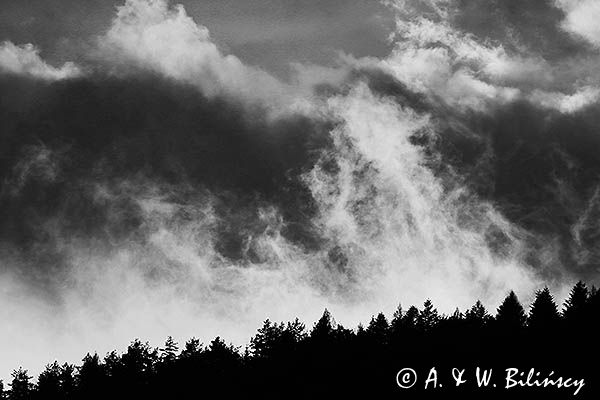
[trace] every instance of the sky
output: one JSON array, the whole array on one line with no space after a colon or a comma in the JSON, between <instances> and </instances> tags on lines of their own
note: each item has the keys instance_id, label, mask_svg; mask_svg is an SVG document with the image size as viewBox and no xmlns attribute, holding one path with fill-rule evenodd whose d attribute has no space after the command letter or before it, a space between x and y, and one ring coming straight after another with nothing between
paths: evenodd
<instances>
[{"instance_id":1,"label":"sky","mask_svg":"<svg viewBox=\"0 0 600 400\"><path fill-rule=\"evenodd\" d=\"M0 303L0 377L21 365L35 372L53 360L77 362L88 352L122 349L136 337L158 346L168 334L181 342L195 335L205 342L218 335L243 346L265 319L315 321L326 306L343 325L354 326L382 310L390 316L400 302L405 307L430 299L443 313L466 308L479 299L492 311L512 288L527 307L534 291L548 285L560 302L577 279L598 285L600 258L600 93L598 3L592 0L478 1L473 0L367 1L171 1L161 0L87 1L7 1L0 11Z\"/></svg>"},{"instance_id":2,"label":"sky","mask_svg":"<svg viewBox=\"0 0 600 400\"><path fill-rule=\"evenodd\" d=\"M241 0L199 0L181 2L188 14L208 28L215 43L248 63L268 69L273 73L283 77L289 75L289 62L328 64L333 61L340 50L359 56L373 55L382 56L388 53L392 45L387 40L394 23L394 17L385 6L377 1L361 0L326 0L322 1L302 0L259 0L250 2ZM0 15L0 37L19 43L34 43L39 46L45 59L59 61L63 58L76 58L82 55L73 49L87 46L90 38L105 31L119 3L105 0L65 0L27 1L7 0Z\"/></svg>"}]
</instances>

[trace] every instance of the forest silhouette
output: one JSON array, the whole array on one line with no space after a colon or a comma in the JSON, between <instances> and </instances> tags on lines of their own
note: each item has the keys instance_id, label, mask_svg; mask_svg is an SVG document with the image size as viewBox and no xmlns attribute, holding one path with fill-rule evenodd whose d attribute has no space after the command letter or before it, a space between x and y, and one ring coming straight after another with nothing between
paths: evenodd
<instances>
[{"instance_id":1,"label":"forest silhouette","mask_svg":"<svg viewBox=\"0 0 600 400\"><path fill-rule=\"evenodd\" d=\"M193 337L180 346L171 337L158 349L136 338L122 354L113 351L102 357L97 354L86 354L80 365L51 363L34 379L25 368L17 368L6 382L0 382L0 399L16 400L33 399L177 399L261 397L266 398L338 398L344 396L367 397L390 395L402 398L442 398L453 397L486 399L530 396L548 398L598 398L598 324L600 292L579 281L572 289L562 308L558 306L548 288L538 290L527 312L514 292L509 293L492 316L479 300L465 312L457 310L450 315L441 315L429 299L420 307L399 308L388 318L382 313L375 315L366 325L351 329L338 324L327 309L313 326L308 328L299 320L277 323L267 319L245 347L237 347L218 337L206 344ZM545 387L503 387L504 370L509 367L528 372L532 367L546 375L585 379L585 385L575 396L573 388ZM480 387L473 378L457 387L450 372L454 368L466 370L465 376L471 378L477 367L492 370L499 387ZM404 389L397 384L397 372L404 368L412 368L420 377L414 386ZM438 382L424 386L432 367L436 367Z\"/></svg>"}]
</instances>

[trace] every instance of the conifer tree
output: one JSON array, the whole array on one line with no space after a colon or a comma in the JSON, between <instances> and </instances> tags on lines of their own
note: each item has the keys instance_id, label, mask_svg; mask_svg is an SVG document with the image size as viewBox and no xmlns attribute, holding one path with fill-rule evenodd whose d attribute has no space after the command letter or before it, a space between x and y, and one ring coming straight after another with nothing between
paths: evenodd
<instances>
[{"instance_id":1,"label":"conifer tree","mask_svg":"<svg viewBox=\"0 0 600 400\"><path fill-rule=\"evenodd\" d=\"M497 323L500 328L508 330L517 330L525 326L526 322L526 314L514 291L511 291L498 308L496 318Z\"/></svg>"},{"instance_id":2,"label":"conifer tree","mask_svg":"<svg viewBox=\"0 0 600 400\"><path fill-rule=\"evenodd\" d=\"M28 371L20 367L18 370L14 370L11 375L12 376L11 387L8 397L9 400L27 400L31 398L33 386L31 382L32 377L28 375Z\"/></svg>"},{"instance_id":3,"label":"conifer tree","mask_svg":"<svg viewBox=\"0 0 600 400\"><path fill-rule=\"evenodd\" d=\"M556 327L560 319L558 308L548 288L546 286L545 288L536 292L535 299L531 306L528 323L530 328L534 330L542 330L554 327Z\"/></svg>"},{"instance_id":4,"label":"conifer tree","mask_svg":"<svg viewBox=\"0 0 600 400\"><path fill-rule=\"evenodd\" d=\"M588 306L589 313L592 318L597 318L600 314L600 292L597 288L593 286L590 292L588 300L589 308Z\"/></svg>"},{"instance_id":5,"label":"conifer tree","mask_svg":"<svg viewBox=\"0 0 600 400\"><path fill-rule=\"evenodd\" d=\"M78 371L77 376L77 388L84 398L92 393L95 393L105 385L106 371L105 367L101 362L97 353L90 355L89 353L82 359L82 365L77 368Z\"/></svg>"},{"instance_id":6,"label":"conifer tree","mask_svg":"<svg viewBox=\"0 0 600 400\"><path fill-rule=\"evenodd\" d=\"M310 335L313 338L323 339L331 336L335 326L335 322L329 311L326 308L321 318L317 322L313 328Z\"/></svg>"},{"instance_id":7,"label":"conifer tree","mask_svg":"<svg viewBox=\"0 0 600 400\"><path fill-rule=\"evenodd\" d=\"M402 329L404 312L400 303L394 312L391 320L389 325L389 330L391 338L394 339L399 337L401 333Z\"/></svg>"},{"instance_id":8,"label":"conifer tree","mask_svg":"<svg viewBox=\"0 0 600 400\"><path fill-rule=\"evenodd\" d=\"M61 368L59 376L61 392L64 398L68 399L72 397L75 392L76 387L75 372L75 366L71 364L64 363Z\"/></svg>"},{"instance_id":9,"label":"conifer tree","mask_svg":"<svg viewBox=\"0 0 600 400\"><path fill-rule=\"evenodd\" d=\"M370 338L379 344L386 344L388 335L389 325L388 321L383 313L379 313L376 317L372 317L372 318L366 330L366 332Z\"/></svg>"},{"instance_id":10,"label":"conifer tree","mask_svg":"<svg viewBox=\"0 0 600 400\"><path fill-rule=\"evenodd\" d=\"M412 329L416 328L417 325L420 312L417 307L413 306L411 306L404 315L402 319L403 321L403 325L405 328Z\"/></svg>"},{"instance_id":11,"label":"conifer tree","mask_svg":"<svg viewBox=\"0 0 600 400\"><path fill-rule=\"evenodd\" d=\"M57 398L61 392L61 386L60 382L62 369L56 360L53 364L48 364L38 377L37 392L40 398Z\"/></svg>"},{"instance_id":12,"label":"conifer tree","mask_svg":"<svg viewBox=\"0 0 600 400\"><path fill-rule=\"evenodd\" d=\"M161 360L166 363L170 363L175 361L177 357L178 349L178 345L171 336L168 336L165 342L164 347L160 349L161 353Z\"/></svg>"},{"instance_id":13,"label":"conifer tree","mask_svg":"<svg viewBox=\"0 0 600 400\"><path fill-rule=\"evenodd\" d=\"M419 314L417 318L417 325L420 330L424 332L430 331L436 327L440 320L440 317L438 312L431 301L432 300L427 299L424 303L424 307Z\"/></svg>"},{"instance_id":14,"label":"conifer tree","mask_svg":"<svg viewBox=\"0 0 600 400\"><path fill-rule=\"evenodd\" d=\"M306 336L306 328L304 324L297 318L295 318L294 321L288 322L285 328L284 333L287 339L297 343L304 339Z\"/></svg>"},{"instance_id":15,"label":"conifer tree","mask_svg":"<svg viewBox=\"0 0 600 400\"><path fill-rule=\"evenodd\" d=\"M186 342L182 351L181 352L180 358L185 359L189 359L196 358L202 351L202 345L199 339L193 337Z\"/></svg>"},{"instance_id":16,"label":"conifer tree","mask_svg":"<svg viewBox=\"0 0 600 400\"><path fill-rule=\"evenodd\" d=\"M589 294L587 286L581 281L579 281L574 286L565 302L563 313L566 322L571 323L581 323L585 317L586 309L588 302L588 298Z\"/></svg>"},{"instance_id":17,"label":"conifer tree","mask_svg":"<svg viewBox=\"0 0 600 400\"><path fill-rule=\"evenodd\" d=\"M450 320L455 321L459 321L464 319L464 315L463 314L459 309L458 306L453 313L449 318Z\"/></svg>"},{"instance_id":18,"label":"conifer tree","mask_svg":"<svg viewBox=\"0 0 600 400\"><path fill-rule=\"evenodd\" d=\"M492 320L492 316L488 312L480 300L477 300L475 304L465 313L465 320L469 326L476 328L481 328L486 325Z\"/></svg>"},{"instance_id":19,"label":"conifer tree","mask_svg":"<svg viewBox=\"0 0 600 400\"><path fill-rule=\"evenodd\" d=\"M250 347L253 355L259 358L268 358L273 356L283 333L283 324L272 323L269 319L264 321L263 326L259 329L254 337L250 341Z\"/></svg>"}]
</instances>

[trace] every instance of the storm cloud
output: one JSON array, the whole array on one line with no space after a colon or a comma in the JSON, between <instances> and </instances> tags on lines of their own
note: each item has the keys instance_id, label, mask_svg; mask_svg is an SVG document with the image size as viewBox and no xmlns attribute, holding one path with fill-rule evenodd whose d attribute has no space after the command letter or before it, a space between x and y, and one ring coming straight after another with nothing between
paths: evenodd
<instances>
[{"instance_id":1,"label":"storm cloud","mask_svg":"<svg viewBox=\"0 0 600 400\"><path fill-rule=\"evenodd\" d=\"M467 307L479 298L493 306L511 288L523 293L547 284L559 292L579 278L597 281L600 252L600 227L596 220L600 205L599 98L597 35L585 19L587 2L539 1L534 2L445 0L377 3L395 17L395 25L380 21L389 32L389 54L352 54L346 47L325 65L282 57L280 66L249 64L220 45L187 7L162 0L127 0L94 32L64 53L71 57L42 57L44 49L3 36L0 50L0 271L4 326L0 333L20 343L5 350L4 371L18 360L40 365L55 358L73 359L90 350L105 351L138 336L160 341L163 336L223 335L242 344L263 319L315 318L327 306L341 322L355 323L378 310L392 311L399 301L415 304L429 297L445 311L451 306ZM23 356L26 340L38 351ZM335 15L341 5L323 9ZM281 68L289 70L288 80L281 78Z\"/></svg>"}]
</instances>

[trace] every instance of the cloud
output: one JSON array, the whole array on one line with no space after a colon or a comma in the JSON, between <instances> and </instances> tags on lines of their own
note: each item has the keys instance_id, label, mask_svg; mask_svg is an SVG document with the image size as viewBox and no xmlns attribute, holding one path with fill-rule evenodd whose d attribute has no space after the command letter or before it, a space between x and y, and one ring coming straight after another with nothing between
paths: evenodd
<instances>
[{"instance_id":1,"label":"cloud","mask_svg":"<svg viewBox=\"0 0 600 400\"><path fill-rule=\"evenodd\" d=\"M393 2L397 15L397 28L392 37L396 44L390 55L380 60L369 58L352 61L358 67L368 65L381 68L390 73L413 90L434 97L458 110L483 112L512 102L526 100L544 108L557 109L564 113L574 112L598 99L595 94L599 83L597 73L589 71L584 61L577 69L579 73L574 72L571 59L550 62L541 55L514 41L491 41L461 30L454 26L453 14L460 12L448 7L451 2L419 2L415 3ZM581 84L581 74L585 74L586 85Z\"/></svg>"},{"instance_id":2,"label":"cloud","mask_svg":"<svg viewBox=\"0 0 600 400\"><path fill-rule=\"evenodd\" d=\"M591 87L587 86L578 90L573 94L570 95L558 92L548 92L537 90L533 91L530 98L532 102L533 102L547 108L551 108L567 114L576 112L588 106L597 102L600 98L600 89L595 87Z\"/></svg>"},{"instance_id":3,"label":"cloud","mask_svg":"<svg viewBox=\"0 0 600 400\"><path fill-rule=\"evenodd\" d=\"M340 322L354 324L380 310L392 311L400 300L406 305L432 298L442 311L471 305L477 297L494 306L511 287L525 293L545 283L561 287L571 279L594 275L589 265L599 259L597 241L598 187L600 145L597 82L590 76L593 65L566 73L566 64L516 45L516 41L495 41L457 27L449 1L397 2L398 26L392 53L384 58L343 55L333 67L293 63L293 81L287 84L217 48L206 29L189 17L182 6L156 0L129 0L122 5L105 33L97 37L97 50L80 79L59 79L48 85L31 74L0 76L0 89L11 101L0 101L0 264L0 301L5 322L18 313L12 324L2 324L0 332L19 341L6 341L11 355L0 368L14 368L14 349L34 342L33 364L39 357L76 358L90 350L106 351L137 336L158 341L165 336L218 335L243 343L264 318L313 320L328 306ZM289 110L271 119L272 108ZM309 106L296 113L297 100ZM35 333L17 337L24 329Z\"/></svg>"},{"instance_id":4,"label":"cloud","mask_svg":"<svg viewBox=\"0 0 600 400\"><path fill-rule=\"evenodd\" d=\"M333 87L338 87L344 84L348 79L351 72L351 66L341 60L340 65L329 67L312 64L307 64L296 62L290 64L292 71L292 78L295 85L311 92L317 87L321 85L329 85Z\"/></svg>"},{"instance_id":5,"label":"cloud","mask_svg":"<svg viewBox=\"0 0 600 400\"><path fill-rule=\"evenodd\" d=\"M502 46L491 47L481 44L471 36L456 31L446 24L419 17L415 20L406 21L399 19L396 45L391 55L382 61L382 65L389 70L399 79L415 90L435 95L447 102L462 109L484 110L490 102L501 104L515 100L520 94L518 83L526 80L530 77L545 72L543 62L536 60L510 56Z\"/></svg>"},{"instance_id":6,"label":"cloud","mask_svg":"<svg viewBox=\"0 0 600 400\"><path fill-rule=\"evenodd\" d=\"M352 271L375 293L402 293L416 297L418 291L428 291L426 295L443 302L441 297L461 298L458 289L477 292L475 296L488 297L504 291L503 285L507 276L517 276L524 286L535 284L536 278L523 268L519 256L521 243L518 230L487 204L479 202L460 186L456 191L443 189L444 182L428 168L425 148L414 143L412 138L434 136L438 133L429 116L398 104L392 98L376 96L366 85L358 84L348 94L331 98L328 105L343 123L332 133L337 150L313 169L307 178L320 207L320 222L326 234L347 258L347 263L339 267ZM500 230L506 239L506 254L495 254L486 239L487 231ZM338 166L334 173L324 167L333 161ZM384 301L385 296L375 296L375 301ZM468 281L477 281L477 285L468 285Z\"/></svg>"},{"instance_id":7,"label":"cloud","mask_svg":"<svg viewBox=\"0 0 600 400\"><path fill-rule=\"evenodd\" d=\"M42 144L24 146L20 155L19 160L14 167L12 174L12 179L6 183L6 187L8 187L12 196L18 195L20 190L30 182L35 180L43 184L55 182L60 173L58 157L55 153Z\"/></svg>"},{"instance_id":8,"label":"cloud","mask_svg":"<svg viewBox=\"0 0 600 400\"><path fill-rule=\"evenodd\" d=\"M35 216L44 217L59 211L63 207L70 208L71 201L89 203L90 207L74 208L70 228L88 234L97 230L87 223L89 214L101 221L103 213L80 186L90 182L118 179L139 174L161 182L186 183L208 190L223 193L227 203L238 207L247 202L247 208L263 201L275 204L283 210L292 227L288 232L301 232L311 214L311 203L304 198L306 190L297 181L297 176L317 159L319 151L328 147L327 130L331 122L321 118L290 114L271 121L266 111L241 105L235 100L207 99L193 86L138 72L135 79L92 75L76 80L61 81L49 87L24 79L0 79L0 88L14 100L0 105L3 114L12 116L3 122L2 138L7 145L2 148L0 179L5 193L20 193L21 197L0 199L5 201L6 221L11 220L23 228L12 232L10 223L0 228L0 236L12 238L35 236ZM239 245L223 246L225 253L231 255L239 251ZM43 212L37 213L40 202L44 203ZM87 200L71 196L75 192Z\"/></svg>"},{"instance_id":9,"label":"cloud","mask_svg":"<svg viewBox=\"0 0 600 400\"><path fill-rule=\"evenodd\" d=\"M566 13L565 17L561 24L562 28L571 33L587 41L596 47L600 47L600 28L598 21L600 18L600 3L594 0L556 0L556 4Z\"/></svg>"},{"instance_id":10,"label":"cloud","mask_svg":"<svg viewBox=\"0 0 600 400\"><path fill-rule=\"evenodd\" d=\"M292 102L294 96L291 89L267 73L257 68L245 65L236 56L223 54L211 39L207 27L196 24L181 5L170 6L167 0L128 0L118 8L117 15L107 33L99 38L100 57L112 63L113 67L136 67L156 72L175 80L196 86L208 97L212 97L225 95L251 102L259 102L275 107Z\"/></svg>"},{"instance_id":11,"label":"cloud","mask_svg":"<svg viewBox=\"0 0 600 400\"><path fill-rule=\"evenodd\" d=\"M39 50L33 44L27 44L19 46L9 41L5 41L0 44L0 71L7 73L34 77L40 79L53 81L77 77L82 74L80 68L71 62L67 62L59 68L54 67L46 63L39 55Z\"/></svg>"},{"instance_id":12,"label":"cloud","mask_svg":"<svg viewBox=\"0 0 600 400\"><path fill-rule=\"evenodd\" d=\"M429 115L437 134L432 137L417 135L416 142L424 144L429 153L440 159L426 159L427 165L444 179L445 187L454 187L458 179L460 187L467 188L492 204L512 225L525 229L522 237L529 264L546 276L557 276L563 273L588 274L580 260L595 258L596 251L588 247L590 257L579 257L576 253L581 252L571 231L590 197L589 188L597 185L598 162L592 151L599 143L594 114L598 107L599 93L597 57L581 46L576 58L555 55L551 58L529 46L535 44L535 35L525 29L524 41L515 39L520 31L512 36L499 36L504 40L492 40L486 35L485 26L478 29L477 34L460 29L455 18L465 4L478 7L477 2L396 2L398 13L397 32L393 35L394 49L388 57L346 58L346 62L364 75L369 70L393 77L386 81L387 90L368 85L377 93L410 108ZM492 228L486 235L493 239L488 245L502 248L504 234ZM420 102L388 89L395 86L424 95ZM548 31L561 20L552 13L546 13L544 22ZM517 17L514 29L524 28Z\"/></svg>"},{"instance_id":13,"label":"cloud","mask_svg":"<svg viewBox=\"0 0 600 400\"><path fill-rule=\"evenodd\" d=\"M445 48L415 48L400 50L390 58L384 61L384 65L390 69L399 80L406 83L415 90L431 94L458 108L482 111L486 109L488 102L497 103L510 102L519 96L519 90L515 88L494 85L476 76L474 72L468 67L460 67L453 61L453 55Z\"/></svg>"}]
</instances>

